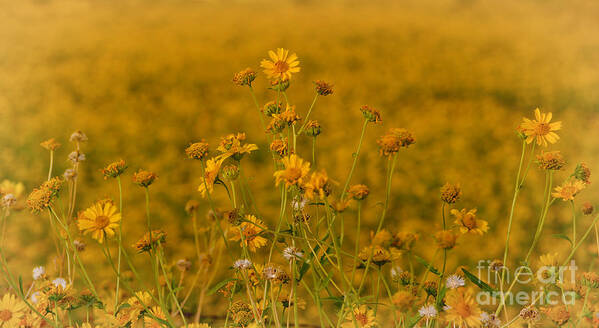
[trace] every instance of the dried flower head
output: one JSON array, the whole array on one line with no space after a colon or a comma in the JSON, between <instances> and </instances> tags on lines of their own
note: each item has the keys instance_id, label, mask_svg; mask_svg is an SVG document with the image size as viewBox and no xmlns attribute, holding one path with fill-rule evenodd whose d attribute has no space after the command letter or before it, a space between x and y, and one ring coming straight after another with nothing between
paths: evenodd
<instances>
[{"instance_id":1,"label":"dried flower head","mask_svg":"<svg viewBox=\"0 0 599 328\"><path fill-rule=\"evenodd\" d=\"M289 79L282 79L278 80L271 80L269 89L279 92L283 92L283 91L287 90L290 85L290 83Z\"/></svg>"},{"instance_id":2,"label":"dried flower head","mask_svg":"<svg viewBox=\"0 0 599 328\"><path fill-rule=\"evenodd\" d=\"M590 215L593 213L594 209L593 205L590 202L586 202L582 204L582 213L585 215Z\"/></svg>"},{"instance_id":3,"label":"dried flower head","mask_svg":"<svg viewBox=\"0 0 599 328\"><path fill-rule=\"evenodd\" d=\"M75 150L68 155L68 160L72 162L74 164L79 163L86 160L86 155L78 150Z\"/></svg>"},{"instance_id":4,"label":"dried flower head","mask_svg":"<svg viewBox=\"0 0 599 328\"><path fill-rule=\"evenodd\" d=\"M235 181L239 177L240 171L239 167L238 165L230 164L232 165L227 165L223 167L221 171L222 177L224 179L230 181Z\"/></svg>"},{"instance_id":5,"label":"dried flower head","mask_svg":"<svg viewBox=\"0 0 599 328\"><path fill-rule=\"evenodd\" d=\"M239 259L234 262L233 267L234 268L238 270L246 270L251 268L252 267L252 263L250 260L246 259Z\"/></svg>"},{"instance_id":6,"label":"dried flower head","mask_svg":"<svg viewBox=\"0 0 599 328\"><path fill-rule=\"evenodd\" d=\"M194 200L190 200L186 203L185 207L185 211L190 215L196 212L198 209L200 205L198 201Z\"/></svg>"},{"instance_id":7,"label":"dried flower head","mask_svg":"<svg viewBox=\"0 0 599 328\"><path fill-rule=\"evenodd\" d=\"M274 139L270 145L270 150L274 153L281 157L284 157L288 155L288 140L287 138L284 138L280 139Z\"/></svg>"},{"instance_id":8,"label":"dried flower head","mask_svg":"<svg viewBox=\"0 0 599 328\"><path fill-rule=\"evenodd\" d=\"M190 271L188 270L190 269L192 264L191 261L185 258L183 259L181 259L177 260L176 265L177 269L182 272Z\"/></svg>"},{"instance_id":9,"label":"dried flower head","mask_svg":"<svg viewBox=\"0 0 599 328\"><path fill-rule=\"evenodd\" d=\"M415 142L415 140L410 132L405 129L401 128L391 128L387 133L377 140L379 147L379 151L382 156L387 156L392 155L396 153L403 147L408 147Z\"/></svg>"},{"instance_id":10,"label":"dried flower head","mask_svg":"<svg viewBox=\"0 0 599 328\"><path fill-rule=\"evenodd\" d=\"M360 109L365 119L369 122L376 123L380 123L382 122L380 113L375 109L367 105L363 105Z\"/></svg>"},{"instance_id":11,"label":"dried flower head","mask_svg":"<svg viewBox=\"0 0 599 328\"><path fill-rule=\"evenodd\" d=\"M599 275L595 272L587 272L583 273L581 281L583 285L591 288L595 288L595 289L599 288Z\"/></svg>"},{"instance_id":12,"label":"dried flower head","mask_svg":"<svg viewBox=\"0 0 599 328\"><path fill-rule=\"evenodd\" d=\"M573 172L572 176L588 185L589 183L590 185L590 180L591 172L588 166L584 163L581 163L576 166L574 173Z\"/></svg>"},{"instance_id":13,"label":"dried flower head","mask_svg":"<svg viewBox=\"0 0 599 328\"><path fill-rule=\"evenodd\" d=\"M546 147L548 143L555 144L560 137L554 132L560 130L562 125L561 121L552 123L550 123L552 117L552 113L541 113L538 107L535 110L535 119L531 120L527 118L523 118L524 122L520 125L519 129L526 137L526 142L529 144L536 140L537 145Z\"/></svg>"},{"instance_id":14,"label":"dried flower head","mask_svg":"<svg viewBox=\"0 0 599 328\"><path fill-rule=\"evenodd\" d=\"M306 124L304 128L304 133L308 136L314 137L318 136L321 132L321 126L319 122L315 120L311 120L306 123Z\"/></svg>"},{"instance_id":15,"label":"dried flower head","mask_svg":"<svg viewBox=\"0 0 599 328\"><path fill-rule=\"evenodd\" d=\"M266 132L273 134L277 134L283 131L287 126L287 124L285 120L278 114L274 114L272 117L271 121L269 123L266 128Z\"/></svg>"},{"instance_id":16,"label":"dried flower head","mask_svg":"<svg viewBox=\"0 0 599 328\"><path fill-rule=\"evenodd\" d=\"M348 191L347 191L350 197L358 201L363 200L369 195L369 189L366 185L362 184L356 184L358 185L353 185L349 187Z\"/></svg>"},{"instance_id":17,"label":"dried flower head","mask_svg":"<svg viewBox=\"0 0 599 328\"><path fill-rule=\"evenodd\" d=\"M324 81L320 80L317 80L313 82L315 85L315 89L318 95L322 96L326 96L332 94L333 92L333 88L332 90L333 85Z\"/></svg>"},{"instance_id":18,"label":"dried flower head","mask_svg":"<svg viewBox=\"0 0 599 328\"><path fill-rule=\"evenodd\" d=\"M540 167L545 170L561 170L566 163L560 151L551 151L547 152L543 152L539 155L537 155L537 161Z\"/></svg>"},{"instance_id":19,"label":"dried flower head","mask_svg":"<svg viewBox=\"0 0 599 328\"><path fill-rule=\"evenodd\" d=\"M289 80L292 76L292 74L300 71L299 62L295 53L289 55L289 50L277 47L276 52L271 50L268 53L270 60L266 59L262 60L260 65L269 79L276 80Z\"/></svg>"},{"instance_id":20,"label":"dried flower head","mask_svg":"<svg viewBox=\"0 0 599 328\"><path fill-rule=\"evenodd\" d=\"M146 232L141 239L136 242L133 247L137 249L139 253L148 252L153 249L166 242L166 233L162 230L152 230L150 238L150 232Z\"/></svg>"},{"instance_id":21,"label":"dried flower head","mask_svg":"<svg viewBox=\"0 0 599 328\"><path fill-rule=\"evenodd\" d=\"M39 144L44 148L48 150L53 151L54 151L57 149L62 145L53 138L51 138Z\"/></svg>"},{"instance_id":22,"label":"dried flower head","mask_svg":"<svg viewBox=\"0 0 599 328\"><path fill-rule=\"evenodd\" d=\"M453 184L447 183L442 187L441 188L441 200L446 203L449 204L453 204L460 199L460 198L462 194L461 189L459 184Z\"/></svg>"},{"instance_id":23,"label":"dried flower head","mask_svg":"<svg viewBox=\"0 0 599 328\"><path fill-rule=\"evenodd\" d=\"M287 124L289 126L293 125L295 123L301 120L300 116L296 113L295 108L295 106L287 106L286 110L277 115L277 117Z\"/></svg>"},{"instance_id":24,"label":"dried flower head","mask_svg":"<svg viewBox=\"0 0 599 328\"><path fill-rule=\"evenodd\" d=\"M535 321L539 319L539 312L533 305L529 305L524 308L520 311L519 315L523 320L530 321Z\"/></svg>"},{"instance_id":25,"label":"dried flower head","mask_svg":"<svg viewBox=\"0 0 599 328\"><path fill-rule=\"evenodd\" d=\"M232 80L235 85L242 86L247 85L251 87L251 83L255 80L256 76L257 75L255 71L250 68L247 68L235 74Z\"/></svg>"},{"instance_id":26,"label":"dried flower head","mask_svg":"<svg viewBox=\"0 0 599 328\"><path fill-rule=\"evenodd\" d=\"M120 159L120 160L113 162L109 164L104 168L102 170L102 174L104 175L104 179L113 178L115 178L119 176L124 173L127 168L127 166L124 160Z\"/></svg>"},{"instance_id":27,"label":"dried flower head","mask_svg":"<svg viewBox=\"0 0 599 328\"><path fill-rule=\"evenodd\" d=\"M77 170L73 169L74 168L69 168L68 170L67 168L63 174L63 178L64 176L65 180L71 181L75 179L78 175Z\"/></svg>"},{"instance_id":28,"label":"dried flower head","mask_svg":"<svg viewBox=\"0 0 599 328\"><path fill-rule=\"evenodd\" d=\"M63 181L60 177L55 177L45 182L39 187L33 190L29 195L26 202L30 210L34 213L38 213L50 207L53 201L58 195L62 187Z\"/></svg>"},{"instance_id":29,"label":"dried flower head","mask_svg":"<svg viewBox=\"0 0 599 328\"><path fill-rule=\"evenodd\" d=\"M141 169L139 170L133 174L133 182L137 184L142 187L146 187L146 188L150 186L158 176L155 173Z\"/></svg>"},{"instance_id":30,"label":"dried flower head","mask_svg":"<svg viewBox=\"0 0 599 328\"><path fill-rule=\"evenodd\" d=\"M77 239L73 241L73 244L75 248L78 252L82 252L84 251L86 247L86 243L83 240Z\"/></svg>"},{"instance_id":31,"label":"dried flower head","mask_svg":"<svg viewBox=\"0 0 599 328\"><path fill-rule=\"evenodd\" d=\"M541 308L542 312L546 314L548 318L558 326L562 326L566 324L570 319L571 315L567 308L563 305L560 305L551 307Z\"/></svg>"},{"instance_id":32,"label":"dried flower head","mask_svg":"<svg viewBox=\"0 0 599 328\"><path fill-rule=\"evenodd\" d=\"M442 249L451 249L455 247L457 239L458 236L452 231L450 230L443 230L441 231L440 231L435 234L435 238L437 242L437 246Z\"/></svg>"},{"instance_id":33,"label":"dried flower head","mask_svg":"<svg viewBox=\"0 0 599 328\"><path fill-rule=\"evenodd\" d=\"M193 143L186 148L185 151L186 154L189 159L201 160L205 158L208 154L209 150L209 144L203 141L199 142Z\"/></svg>"},{"instance_id":34,"label":"dried flower head","mask_svg":"<svg viewBox=\"0 0 599 328\"><path fill-rule=\"evenodd\" d=\"M262 111L266 116L274 117L272 116L279 114L283 111L283 106L282 102L270 101L264 105Z\"/></svg>"},{"instance_id":35,"label":"dried flower head","mask_svg":"<svg viewBox=\"0 0 599 328\"><path fill-rule=\"evenodd\" d=\"M245 327L249 325L254 319L254 315L253 315L251 307L247 303L240 301L236 301L229 307L228 311L234 323L240 326Z\"/></svg>"},{"instance_id":36,"label":"dried flower head","mask_svg":"<svg viewBox=\"0 0 599 328\"><path fill-rule=\"evenodd\" d=\"M499 318L498 319L494 313L489 314L489 313L483 311L481 314L480 319L482 327L495 328L500 328L501 326L501 321Z\"/></svg>"},{"instance_id":37,"label":"dried flower head","mask_svg":"<svg viewBox=\"0 0 599 328\"><path fill-rule=\"evenodd\" d=\"M79 142L84 142L88 141L86 134L79 130L72 133L69 140L72 142L81 143Z\"/></svg>"},{"instance_id":38,"label":"dried flower head","mask_svg":"<svg viewBox=\"0 0 599 328\"><path fill-rule=\"evenodd\" d=\"M304 255L301 251L301 250L297 248L292 246L287 246L283 251L283 257L289 261L296 260L300 260L302 259Z\"/></svg>"},{"instance_id":39,"label":"dried flower head","mask_svg":"<svg viewBox=\"0 0 599 328\"><path fill-rule=\"evenodd\" d=\"M415 242L420 238L417 234L410 232L398 232L394 237L392 242L392 246L406 251L411 251L413 247Z\"/></svg>"},{"instance_id":40,"label":"dried flower head","mask_svg":"<svg viewBox=\"0 0 599 328\"><path fill-rule=\"evenodd\" d=\"M5 208L9 208L13 207L16 202L17 202L17 198L11 193L10 193L2 196L1 195L0 202L0 207Z\"/></svg>"}]
</instances>

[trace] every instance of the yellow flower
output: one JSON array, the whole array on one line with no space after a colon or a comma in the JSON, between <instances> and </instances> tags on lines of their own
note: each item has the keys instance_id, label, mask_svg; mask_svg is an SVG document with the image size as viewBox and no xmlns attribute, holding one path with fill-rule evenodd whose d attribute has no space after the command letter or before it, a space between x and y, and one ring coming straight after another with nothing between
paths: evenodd
<instances>
[{"instance_id":1,"label":"yellow flower","mask_svg":"<svg viewBox=\"0 0 599 328\"><path fill-rule=\"evenodd\" d=\"M133 247L137 249L139 253L148 252L154 248L158 247L158 245L166 243L166 236L167 236L165 232L161 230L153 230L150 232L146 232L141 239L136 242Z\"/></svg>"},{"instance_id":2,"label":"yellow flower","mask_svg":"<svg viewBox=\"0 0 599 328\"><path fill-rule=\"evenodd\" d=\"M296 73L300 71L299 62L295 53L289 55L289 50L278 48L276 52L272 50L268 52L270 60L265 59L261 61L261 67L264 68L264 72L269 79L280 80L288 80L292 77L292 73Z\"/></svg>"},{"instance_id":3,"label":"yellow flower","mask_svg":"<svg viewBox=\"0 0 599 328\"><path fill-rule=\"evenodd\" d=\"M585 188L585 183L577 179L572 179L565 182L560 186L555 187L554 191L552 194L553 197L562 199L564 201L568 201L573 200L576 195Z\"/></svg>"},{"instance_id":4,"label":"yellow flower","mask_svg":"<svg viewBox=\"0 0 599 328\"><path fill-rule=\"evenodd\" d=\"M393 128L388 131L388 133L382 136L377 142L379 145L379 151L382 156L387 156L392 155L398 152L401 147L408 147L415 142L413 135L405 129L401 128Z\"/></svg>"},{"instance_id":5,"label":"yellow flower","mask_svg":"<svg viewBox=\"0 0 599 328\"><path fill-rule=\"evenodd\" d=\"M219 156L210 159L206 162L206 166L204 174L203 180L198 187L198 191L201 193L202 197L206 197L206 192L211 194L213 191L215 182L223 162L228 156Z\"/></svg>"},{"instance_id":6,"label":"yellow flower","mask_svg":"<svg viewBox=\"0 0 599 328\"><path fill-rule=\"evenodd\" d=\"M132 322L135 326L135 324L145 309L150 307L152 303L152 297L148 292L144 291L135 292L135 296L130 297L126 302L129 306L124 308L120 311L118 316L120 320L124 325L128 322Z\"/></svg>"},{"instance_id":7,"label":"yellow flower","mask_svg":"<svg viewBox=\"0 0 599 328\"><path fill-rule=\"evenodd\" d=\"M277 187L283 181L287 187L294 185L298 185L299 186L303 184L306 177L310 170L310 163L306 162L296 155L293 154L288 157L282 159L282 161L285 169L276 171L274 175L276 182Z\"/></svg>"},{"instance_id":8,"label":"yellow flower","mask_svg":"<svg viewBox=\"0 0 599 328\"><path fill-rule=\"evenodd\" d=\"M347 192L352 199L356 200L364 200L369 194L369 189L366 185L362 184L356 184L358 185L354 185L350 186Z\"/></svg>"},{"instance_id":9,"label":"yellow flower","mask_svg":"<svg viewBox=\"0 0 599 328\"><path fill-rule=\"evenodd\" d=\"M259 148L254 144L241 144L246 138L245 133L239 133L237 134L231 134L222 138L217 150L223 153L224 158L223 159L231 156L235 159L239 161L243 156L243 155L251 153L253 151Z\"/></svg>"},{"instance_id":10,"label":"yellow flower","mask_svg":"<svg viewBox=\"0 0 599 328\"><path fill-rule=\"evenodd\" d=\"M460 288L448 293L446 299L447 309L445 313L445 318L457 327L480 327L481 310L473 297L472 292Z\"/></svg>"},{"instance_id":11,"label":"yellow flower","mask_svg":"<svg viewBox=\"0 0 599 328\"><path fill-rule=\"evenodd\" d=\"M230 240L235 241L240 241L241 245L245 244L248 249L253 252L267 244L267 239L261 236L261 234L264 230L265 225L262 221L258 219L253 215L246 215L245 220L238 228L233 230L234 235L230 237Z\"/></svg>"},{"instance_id":12,"label":"yellow flower","mask_svg":"<svg viewBox=\"0 0 599 328\"><path fill-rule=\"evenodd\" d=\"M370 328L378 326L375 319L374 311L370 309L365 305L361 305L358 307L356 307L349 313L345 317L348 322L346 322L341 326L344 328L354 328L356 324L358 328Z\"/></svg>"},{"instance_id":13,"label":"yellow flower","mask_svg":"<svg viewBox=\"0 0 599 328\"><path fill-rule=\"evenodd\" d=\"M0 194L6 195L7 194L12 194L15 198L19 199L22 194L24 190L24 185L20 182L16 183L5 179L0 184Z\"/></svg>"},{"instance_id":14,"label":"yellow flower","mask_svg":"<svg viewBox=\"0 0 599 328\"><path fill-rule=\"evenodd\" d=\"M112 201L108 201L100 201L85 210L78 219L77 222L79 228L84 234L91 233L92 238L96 239L98 242L103 243L105 237L112 237L115 233L115 229L118 228L121 218L121 214L117 212L117 208Z\"/></svg>"},{"instance_id":15,"label":"yellow flower","mask_svg":"<svg viewBox=\"0 0 599 328\"><path fill-rule=\"evenodd\" d=\"M325 171L316 172L312 173L310 180L305 184L305 193L306 197L310 199L319 198L325 198L329 194L328 181L328 177Z\"/></svg>"},{"instance_id":16,"label":"yellow flower","mask_svg":"<svg viewBox=\"0 0 599 328\"><path fill-rule=\"evenodd\" d=\"M5 327L18 327L21 319L24 315L24 311L27 306L15 296L7 293L2 298L0 301L0 326Z\"/></svg>"},{"instance_id":17,"label":"yellow flower","mask_svg":"<svg viewBox=\"0 0 599 328\"><path fill-rule=\"evenodd\" d=\"M152 315L150 317L149 315L144 317L144 327L149 328L161 328L164 326L163 322L166 322L166 316L160 307L155 306L151 308L150 309L149 313ZM158 319L162 320L160 321L156 320Z\"/></svg>"},{"instance_id":18,"label":"yellow flower","mask_svg":"<svg viewBox=\"0 0 599 328\"><path fill-rule=\"evenodd\" d=\"M548 142L552 144L556 143L559 137L554 131L560 130L562 125L561 121L552 123L550 123L552 117L552 113L541 113L538 107L535 110L535 119L531 120L527 118L523 118L524 122L520 126L520 130L526 137L526 142L529 144L536 140L537 145L547 146Z\"/></svg>"},{"instance_id":19,"label":"yellow flower","mask_svg":"<svg viewBox=\"0 0 599 328\"><path fill-rule=\"evenodd\" d=\"M146 187L146 188L150 186L158 176L154 173L149 171L140 169L141 170L139 170L133 174L133 182L137 184L142 187Z\"/></svg>"},{"instance_id":20,"label":"yellow flower","mask_svg":"<svg viewBox=\"0 0 599 328\"><path fill-rule=\"evenodd\" d=\"M104 179L113 178L115 178L119 176L124 173L124 172L127 168L125 161L121 159L121 160L108 164L106 167L101 170L103 175L104 175Z\"/></svg>"},{"instance_id":21,"label":"yellow flower","mask_svg":"<svg viewBox=\"0 0 599 328\"><path fill-rule=\"evenodd\" d=\"M479 219L476 216L477 209L472 209L467 212L465 208L460 211L452 208L451 213L457 219L453 222L459 226L460 232L464 233L473 233L481 235L488 231L488 225L487 221Z\"/></svg>"}]
</instances>

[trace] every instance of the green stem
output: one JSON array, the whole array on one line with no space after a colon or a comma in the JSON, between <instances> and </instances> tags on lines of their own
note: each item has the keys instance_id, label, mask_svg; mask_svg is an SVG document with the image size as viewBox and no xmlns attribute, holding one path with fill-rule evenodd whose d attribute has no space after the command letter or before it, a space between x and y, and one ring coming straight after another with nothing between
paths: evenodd
<instances>
[{"instance_id":1,"label":"green stem","mask_svg":"<svg viewBox=\"0 0 599 328\"><path fill-rule=\"evenodd\" d=\"M301 127L297 133L297 135L300 135L303 131L309 121L308 118L309 120L310 115L318 97L318 93L317 93L314 98L308 111L306 116L304 120L304 124Z\"/></svg>"},{"instance_id":2,"label":"green stem","mask_svg":"<svg viewBox=\"0 0 599 328\"><path fill-rule=\"evenodd\" d=\"M121 263L122 249L122 235L123 213L122 187L121 183L120 176L117 176L118 187L119 191L119 210L121 217L121 221L119 225L118 238L118 246L117 269L118 274L117 275L115 294L115 313L118 307L119 296L120 282Z\"/></svg>"},{"instance_id":3,"label":"green stem","mask_svg":"<svg viewBox=\"0 0 599 328\"><path fill-rule=\"evenodd\" d=\"M343 200L347 192L348 187L357 164L358 157L360 152L366 129L367 125L369 121L365 118L362 129L361 134L357 148L356 152L353 155L354 159L349 174L345 183L342 191L341 200Z\"/></svg>"}]
</instances>

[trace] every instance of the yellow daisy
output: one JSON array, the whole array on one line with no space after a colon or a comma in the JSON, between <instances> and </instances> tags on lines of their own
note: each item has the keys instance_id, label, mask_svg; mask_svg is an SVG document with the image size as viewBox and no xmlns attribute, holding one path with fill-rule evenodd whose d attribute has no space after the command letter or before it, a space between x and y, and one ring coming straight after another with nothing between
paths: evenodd
<instances>
[{"instance_id":1,"label":"yellow daisy","mask_svg":"<svg viewBox=\"0 0 599 328\"><path fill-rule=\"evenodd\" d=\"M572 179L565 182L560 186L555 187L552 196L555 198L559 198L564 201L568 201L573 200L576 195L585 188L585 183L577 179Z\"/></svg>"},{"instance_id":2,"label":"yellow daisy","mask_svg":"<svg viewBox=\"0 0 599 328\"><path fill-rule=\"evenodd\" d=\"M349 322L345 322L342 326L344 328L352 328L356 327L363 328L371 328L377 326L375 319L374 311L370 309L365 305L361 305L361 306L354 308L352 312L351 312L346 315L346 319Z\"/></svg>"},{"instance_id":3,"label":"yellow daisy","mask_svg":"<svg viewBox=\"0 0 599 328\"><path fill-rule=\"evenodd\" d=\"M18 327L21 319L24 315L24 311L26 306L21 300L17 299L17 297L11 294L5 294L0 301L0 326L5 327Z\"/></svg>"},{"instance_id":4,"label":"yellow daisy","mask_svg":"<svg viewBox=\"0 0 599 328\"><path fill-rule=\"evenodd\" d=\"M117 208L111 200L104 200L98 202L87 209L81 214L77 221L78 227L84 234L91 233L92 238L96 239L98 242L103 243L105 237L112 237L115 233L115 229L118 228L121 218L121 214L117 212Z\"/></svg>"},{"instance_id":5,"label":"yellow daisy","mask_svg":"<svg viewBox=\"0 0 599 328\"><path fill-rule=\"evenodd\" d=\"M305 161L296 155L293 154L288 157L282 159L282 161L285 169L276 171L274 175L276 182L277 187L283 181L287 187L294 185L298 185L299 186L303 184L306 177L310 170L310 163Z\"/></svg>"},{"instance_id":6,"label":"yellow daisy","mask_svg":"<svg viewBox=\"0 0 599 328\"><path fill-rule=\"evenodd\" d=\"M235 241L240 241L241 245L245 244L248 249L253 252L267 244L267 239L261 236L261 234L264 230L265 225L262 221L258 219L253 215L246 215L245 218L246 221L241 224L238 228L233 230L234 235L230 237L230 240Z\"/></svg>"},{"instance_id":7,"label":"yellow daisy","mask_svg":"<svg viewBox=\"0 0 599 328\"><path fill-rule=\"evenodd\" d=\"M312 173L310 180L305 184L305 196L310 199L319 198L324 198L329 194L328 185L328 177L325 171L316 172Z\"/></svg>"},{"instance_id":8,"label":"yellow daisy","mask_svg":"<svg viewBox=\"0 0 599 328\"><path fill-rule=\"evenodd\" d=\"M145 315L143 322L144 322L143 326L147 328L162 328L165 324L162 322L166 322L166 316L160 307L155 306L149 309L151 310L149 311L152 316L147 315L146 317ZM158 319L162 320L160 321L156 320Z\"/></svg>"},{"instance_id":9,"label":"yellow daisy","mask_svg":"<svg viewBox=\"0 0 599 328\"><path fill-rule=\"evenodd\" d=\"M447 309L445 313L445 317L447 321L452 322L455 327L480 327L480 319L482 311L481 310L473 297L472 293L461 288L456 290L449 292L446 298Z\"/></svg>"},{"instance_id":10,"label":"yellow daisy","mask_svg":"<svg viewBox=\"0 0 599 328\"><path fill-rule=\"evenodd\" d=\"M520 130L526 137L526 142L529 144L536 140L537 145L547 146L548 142L552 144L556 143L559 137L554 131L560 130L562 125L561 121L550 123L552 117L552 113L541 113L538 107L535 110L535 119L531 120L527 118L523 118L524 122L520 126Z\"/></svg>"},{"instance_id":11,"label":"yellow daisy","mask_svg":"<svg viewBox=\"0 0 599 328\"><path fill-rule=\"evenodd\" d=\"M206 192L211 194L213 191L215 182L219 172L222 164L228 156L222 156L222 155L210 159L206 162L206 166L204 174L203 180L198 187L198 191L201 193L202 197L206 197Z\"/></svg>"},{"instance_id":12,"label":"yellow daisy","mask_svg":"<svg viewBox=\"0 0 599 328\"><path fill-rule=\"evenodd\" d=\"M458 225L460 230L463 234L468 233L473 233L481 235L488 231L488 225L487 221L476 218L477 209L472 209L467 212L465 208L460 211L452 208L451 213L456 218L454 223Z\"/></svg>"},{"instance_id":13,"label":"yellow daisy","mask_svg":"<svg viewBox=\"0 0 599 328\"><path fill-rule=\"evenodd\" d=\"M264 72L269 79L284 81L282 80L288 80L292 77L292 73L296 73L300 71L299 62L295 53L289 55L289 50L278 48L276 52L272 50L268 52L270 60L264 58L261 62L261 67L264 68Z\"/></svg>"}]
</instances>

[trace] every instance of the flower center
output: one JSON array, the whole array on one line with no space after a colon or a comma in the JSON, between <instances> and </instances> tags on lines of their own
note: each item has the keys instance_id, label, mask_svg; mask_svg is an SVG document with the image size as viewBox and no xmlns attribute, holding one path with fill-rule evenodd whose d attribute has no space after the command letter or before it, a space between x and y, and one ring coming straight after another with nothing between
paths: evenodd
<instances>
[{"instance_id":1,"label":"flower center","mask_svg":"<svg viewBox=\"0 0 599 328\"><path fill-rule=\"evenodd\" d=\"M100 230L105 228L109 225L110 221L108 217L104 215L100 215L95 218L95 224L97 229Z\"/></svg>"},{"instance_id":2,"label":"flower center","mask_svg":"<svg viewBox=\"0 0 599 328\"><path fill-rule=\"evenodd\" d=\"M535 128L535 134L541 136L548 134L551 130L549 123L538 123Z\"/></svg>"},{"instance_id":3,"label":"flower center","mask_svg":"<svg viewBox=\"0 0 599 328\"><path fill-rule=\"evenodd\" d=\"M12 318L12 312L8 310L4 310L0 311L0 321L2 322L6 322Z\"/></svg>"},{"instance_id":4,"label":"flower center","mask_svg":"<svg viewBox=\"0 0 599 328\"><path fill-rule=\"evenodd\" d=\"M301 169L297 168L288 168L287 171L287 176L289 181L294 183L300 179L302 175L302 173Z\"/></svg>"},{"instance_id":5,"label":"flower center","mask_svg":"<svg viewBox=\"0 0 599 328\"><path fill-rule=\"evenodd\" d=\"M356 322L363 326L367 324L368 324L368 319L366 313L357 313L355 316Z\"/></svg>"},{"instance_id":6,"label":"flower center","mask_svg":"<svg viewBox=\"0 0 599 328\"><path fill-rule=\"evenodd\" d=\"M456 307L456 311L462 318L466 318L470 317L472 313L469 305L464 303L461 304L460 304Z\"/></svg>"},{"instance_id":7,"label":"flower center","mask_svg":"<svg viewBox=\"0 0 599 328\"><path fill-rule=\"evenodd\" d=\"M470 214L466 214L462 219L462 224L469 229L473 229L477 226L475 217L474 216Z\"/></svg>"},{"instance_id":8,"label":"flower center","mask_svg":"<svg viewBox=\"0 0 599 328\"><path fill-rule=\"evenodd\" d=\"M278 62L274 63L274 68L275 72L280 73L284 73L288 71L289 67L288 63L284 61L276 61Z\"/></svg>"}]
</instances>

